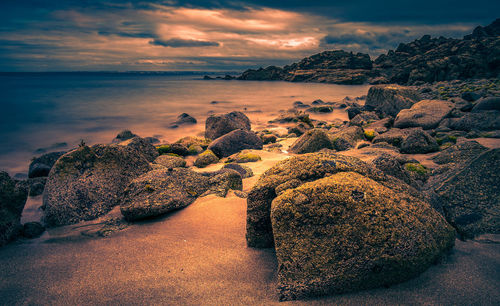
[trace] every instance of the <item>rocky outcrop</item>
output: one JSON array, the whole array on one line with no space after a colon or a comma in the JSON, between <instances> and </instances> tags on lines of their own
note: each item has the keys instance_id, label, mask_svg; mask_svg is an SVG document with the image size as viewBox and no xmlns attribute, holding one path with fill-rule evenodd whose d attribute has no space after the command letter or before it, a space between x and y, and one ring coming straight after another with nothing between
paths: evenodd
<instances>
[{"instance_id":1,"label":"rocky outcrop","mask_svg":"<svg viewBox=\"0 0 500 306\"><path fill-rule=\"evenodd\" d=\"M333 293L340 293L390 285L407 280L424 271L454 245L455 236L453 228L447 224L443 217L426 203L395 191L374 180L355 172L343 172L310 182L284 192L272 201L271 217L278 263L278 289L281 300L292 300Z\"/></svg>"},{"instance_id":2,"label":"rocky outcrop","mask_svg":"<svg viewBox=\"0 0 500 306\"><path fill-rule=\"evenodd\" d=\"M8 173L0 170L0 246L2 246L16 238L19 234L20 230L20 222L21 216L28 194L28 187L25 183L11 179Z\"/></svg>"},{"instance_id":3,"label":"rocky outcrop","mask_svg":"<svg viewBox=\"0 0 500 306\"><path fill-rule=\"evenodd\" d=\"M403 109L407 109L420 100L419 94L413 89L395 85L378 85L370 88L367 95L365 106L373 109L384 117L388 115L394 117Z\"/></svg>"},{"instance_id":4,"label":"rocky outcrop","mask_svg":"<svg viewBox=\"0 0 500 306\"><path fill-rule=\"evenodd\" d=\"M214 193L224 197L229 189L236 189L241 190L242 185L240 174L233 170L227 169L216 172L200 173L187 169L182 168L168 169L164 168L151 171L133 180L126 189L121 198L120 209L123 215L127 220L132 221L159 216L164 214L187 206L194 202L199 196L209 193Z\"/></svg>"},{"instance_id":5,"label":"rocky outcrop","mask_svg":"<svg viewBox=\"0 0 500 306\"><path fill-rule=\"evenodd\" d=\"M493 149L482 153L464 166L453 168L451 174L447 175L445 180L434 189L439 197L446 219L456 228L458 233L464 237L469 238L484 233L500 233L500 194L499 190L500 182L500 149Z\"/></svg>"},{"instance_id":6,"label":"rocky outcrop","mask_svg":"<svg viewBox=\"0 0 500 306\"><path fill-rule=\"evenodd\" d=\"M336 173L349 171L359 173L405 194L419 195L417 191L409 186L401 182L395 183L396 179L386 176L383 172L364 162L356 158L325 152L320 152L296 156L280 162L265 172L259 179L252 189L248 196L247 203L247 231L246 236L248 246L255 247L273 247L273 232L271 227L270 212L272 201L281 193L288 189L296 188L304 183L316 180Z\"/></svg>"},{"instance_id":7,"label":"rocky outcrop","mask_svg":"<svg viewBox=\"0 0 500 306\"><path fill-rule=\"evenodd\" d=\"M413 105L408 109L404 109L399 112L394 123L394 127L398 128L421 127L426 130L436 128L442 120L450 114L454 107L454 103L440 100L422 100Z\"/></svg>"},{"instance_id":8,"label":"rocky outcrop","mask_svg":"<svg viewBox=\"0 0 500 306\"><path fill-rule=\"evenodd\" d=\"M205 137L209 139L215 139L220 137L234 130L240 129L250 131L251 127L250 121L246 115L241 112L235 111L230 113L222 115L213 115L207 118L206 122Z\"/></svg>"},{"instance_id":9,"label":"rocky outcrop","mask_svg":"<svg viewBox=\"0 0 500 306\"><path fill-rule=\"evenodd\" d=\"M50 170L59 157L67 152L51 152L53 153L48 153L41 156L33 159L29 166L28 176L29 178L44 177L48 176Z\"/></svg>"},{"instance_id":10,"label":"rocky outcrop","mask_svg":"<svg viewBox=\"0 0 500 306\"><path fill-rule=\"evenodd\" d=\"M228 133L216 139L209 145L208 149L212 151L218 158L226 157L245 149L257 149L259 150L263 148L263 143L261 139L256 134L251 131L238 129Z\"/></svg>"},{"instance_id":11,"label":"rocky outcrop","mask_svg":"<svg viewBox=\"0 0 500 306\"><path fill-rule=\"evenodd\" d=\"M289 151L293 153L300 154L316 152L324 148L329 149L333 149L332 142L329 135L326 130L320 129L313 129L306 132L298 139L293 143L289 150Z\"/></svg>"},{"instance_id":12,"label":"rocky outcrop","mask_svg":"<svg viewBox=\"0 0 500 306\"><path fill-rule=\"evenodd\" d=\"M84 220L90 220L98 217L110 211L114 206L118 205L125 188L131 180L150 170L151 166L146 158L146 154L140 154L136 147L125 145L113 144L115 145L105 145L83 146L60 157L53 167L48 177L43 198L44 220L47 226L57 226L75 223Z\"/></svg>"}]
</instances>

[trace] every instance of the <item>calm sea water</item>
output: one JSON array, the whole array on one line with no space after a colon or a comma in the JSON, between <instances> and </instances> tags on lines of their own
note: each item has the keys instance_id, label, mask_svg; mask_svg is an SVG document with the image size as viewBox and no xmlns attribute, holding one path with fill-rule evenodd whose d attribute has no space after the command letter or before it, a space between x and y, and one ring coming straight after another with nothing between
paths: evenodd
<instances>
[{"instance_id":1,"label":"calm sea water","mask_svg":"<svg viewBox=\"0 0 500 306\"><path fill-rule=\"evenodd\" d=\"M324 84L277 82L227 81L218 80L210 81L202 80L201 76L185 75L162 75L87 73L70 73L66 74L0 74L0 170L6 170L12 175L16 173L26 173L30 159L43 149L47 151L67 150L75 146L83 139L87 144L102 143L109 143L120 130L129 129L141 136L155 136L166 142L173 141L182 136L199 134L203 132L205 119L212 113L221 113L236 110L244 111L250 118L254 127L265 126L268 120L278 115L279 111L291 108L293 102L298 100L308 103L316 99L327 101L338 101L347 96L355 97L366 94L369 86L348 86ZM198 125L170 129L169 125L183 112L189 113L198 120ZM342 111L329 116L346 117ZM211 101L219 101L223 103L212 104Z\"/></svg>"}]
</instances>

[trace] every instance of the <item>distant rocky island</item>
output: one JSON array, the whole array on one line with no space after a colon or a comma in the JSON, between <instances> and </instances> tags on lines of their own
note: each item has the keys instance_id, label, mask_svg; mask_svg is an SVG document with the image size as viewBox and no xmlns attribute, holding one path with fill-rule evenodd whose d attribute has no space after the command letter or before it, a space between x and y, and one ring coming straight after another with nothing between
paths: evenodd
<instances>
[{"instance_id":1,"label":"distant rocky island","mask_svg":"<svg viewBox=\"0 0 500 306\"><path fill-rule=\"evenodd\" d=\"M477 26L471 34L459 39L441 37L432 39L428 34L410 43L401 43L397 48L379 56L375 60L371 60L368 54L348 52L342 50L326 51L305 58L298 62L282 67L270 66L266 68L245 70L237 79L241 80L280 80L294 82L317 82L339 84L385 84L394 83L404 85L416 85L441 81L488 78L497 78L500 73L500 18L485 27Z\"/></svg>"}]
</instances>

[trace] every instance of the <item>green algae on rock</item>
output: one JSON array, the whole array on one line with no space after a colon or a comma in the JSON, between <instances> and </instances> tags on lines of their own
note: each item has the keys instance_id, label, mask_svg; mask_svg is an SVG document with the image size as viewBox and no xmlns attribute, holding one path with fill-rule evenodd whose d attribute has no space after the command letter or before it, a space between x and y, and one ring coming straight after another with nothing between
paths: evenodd
<instances>
[{"instance_id":1,"label":"green algae on rock","mask_svg":"<svg viewBox=\"0 0 500 306\"><path fill-rule=\"evenodd\" d=\"M242 151L244 152L240 152L228 157L227 162L230 163L234 162L235 163L240 163L257 162L261 160L261 158L258 154L250 152L248 152Z\"/></svg>"},{"instance_id":2,"label":"green algae on rock","mask_svg":"<svg viewBox=\"0 0 500 306\"><path fill-rule=\"evenodd\" d=\"M271 217L278 262L278 288L281 300L291 300L320 295L353 291L390 285L404 281L413 277L424 271L454 245L455 235L453 228L447 224L443 217L427 203L418 200L405 198L393 190L369 178L355 172L343 172L311 182L306 183L294 189L287 190L272 202Z\"/></svg>"},{"instance_id":3,"label":"green algae on rock","mask_svg":"<svg viewBox=\"0 0 500 306\"><path fill-rule=\"evenodd\" d=\"M203 168L208 166L208 165L217 163L219 162L219 158L210 150L206 150L198 156L194 163L195 166L199 168Z\"/></svg>"}]
</instances>

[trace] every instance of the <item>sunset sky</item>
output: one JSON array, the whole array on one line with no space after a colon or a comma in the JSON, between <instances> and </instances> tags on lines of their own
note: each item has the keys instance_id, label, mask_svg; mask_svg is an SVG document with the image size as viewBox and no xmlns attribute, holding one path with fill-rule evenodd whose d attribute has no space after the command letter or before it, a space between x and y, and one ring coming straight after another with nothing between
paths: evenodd
<instances>
[{"instance_id":1,"label":"sunset sky","mask_svg":"<svg viewBox=\"0 0 500 306\"><path fill-rule=\"evenodd\" d=\"M500 2L489 0L463 1L282 1L193 1L43 0L36 1L17 0L2 0L0 4L0 71L105 71L154 70L235 71L269 65L283 65L320 51L336 49L368 53L373 57L397 46L399 42L408 42L425 34L434 36L461 37L478 25L486 25L493 21L500 10Z\"/></svg>"}]
</instances>

